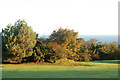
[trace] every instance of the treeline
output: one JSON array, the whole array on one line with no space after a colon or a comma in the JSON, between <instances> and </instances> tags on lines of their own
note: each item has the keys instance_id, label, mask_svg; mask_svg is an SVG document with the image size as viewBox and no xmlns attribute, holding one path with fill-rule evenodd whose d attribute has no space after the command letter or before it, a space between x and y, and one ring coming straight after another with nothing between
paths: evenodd
<instances>
[{"instance_id":1,"label":"treeline","mask_svg":"<svg viewBox=\"0 0 120 80\"><path fill-rule=\"evenodd\" d=\"M81 38L77 38L78 32L73 31L75 30L65 29L61 28L53 32L49 37L50 38L38 38L38 34L34 33L30 26L28 26L26 22L23 20L19 20L13 25L8 25L7 28L3 29L2 30L1 34L2 40L2 62L7 63L14 63L33 62L48 62L53 63L62 58L69 59L76 61L82 61L101 60L116 60L120 59L120 49L117 42L107 43L103 43L96 41L98 40L92 39L90 40L85 42L85 40Z\"/></svg>"}]
</instances>

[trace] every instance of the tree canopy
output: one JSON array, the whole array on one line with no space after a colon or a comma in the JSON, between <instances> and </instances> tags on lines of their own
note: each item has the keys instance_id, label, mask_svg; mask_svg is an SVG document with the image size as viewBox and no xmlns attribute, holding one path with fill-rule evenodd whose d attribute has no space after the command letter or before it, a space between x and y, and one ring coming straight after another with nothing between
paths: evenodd
<instances>
[{"instance_id":1,"label":"tree canopy","mask_svg":"<svg viewBox=\"0 0 120 80\"><path fill-rule=\"evenodd\" d=\"M2 30L3 46L4 47L8 50L7 55L10 55L6 57L7 56L3 54L3 57L5 57L9 59L11 59L13 56L14 60L16 56L17 57L22 58L30 56L33 54L33 48L36 44L36 33L34 32L33 31L30 26L28 26L26 22L23 20L19 20L12 26L13 25L8 25L7 28L6 28L3 30ZM10 60L5 60L8 61Z\"/></svg>"},{"instance_id":2,"label":"tree canopy","mask_svg":"<svg viewBox=\"0 0 120 80\"><path fill-rule=\"evenodd\" d=\"M2 39L2 56L3 62L13 63L30 62L38 62L36 63L47 62L54 63L58 60L64 59L68 59L76 61L81 61L100 60L111 60L120 59L118 56L120 56L120 50L118 47L120 46L117 42L107 43L102 43L95 39L91 39L88 41L86 41L82 38L78 38L78 32L76 32L67 28L63 29L64 28L60 28L57 30L53 31L49 38L41 38L43 37L38 38L38 35L40 34L35 34L37 33L33 31L31 27L27 25L27 23L23 20L19 20L13 25L9 24L6 28L2 29L1 35Z\"/></svg>"}]
</instances>

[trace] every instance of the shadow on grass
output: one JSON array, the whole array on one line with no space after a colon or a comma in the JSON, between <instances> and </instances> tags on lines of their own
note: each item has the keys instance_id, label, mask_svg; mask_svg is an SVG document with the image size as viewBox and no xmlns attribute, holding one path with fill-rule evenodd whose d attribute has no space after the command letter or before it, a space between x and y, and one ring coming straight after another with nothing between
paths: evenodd
<instances>
[{"instance_id":1,"label":"shadow on grass","mask_svg":"<svg viewBox=\"0 0 120 80\"><path fill-rule=\"evenodd\" d=\"M96 63L109 63L116 64L120 64L120 61L95 61ZM94 61L93 61L93 62L94 62Z\"/></svg>"},{"instance_id":2,"label":"shadow on grass","mask_svg":"<svg viewBox=\"0 0 120 80\"><path fill-rule=\"evenodd\" d=\"M118 76L117 72L113 71L100 71L102 70L96 71L90 71L80 70L82 71L78 70L74 71L70 70L72 71L68 70L70 71L3 71L2 74L2 78L117 78Z\"/></svg>"},{"instance_id":3,"label":"shadow on grass","mask_svg":"<svg viewBox=\"0 0 120 80\"><path fill-rule=\"evenodd\" d=\"M120 64L120 61L116 60L111 61L113 60L107 60L105 61L77 61L80 62L88 62L101 63L107 63L116 64Z\"/></svg>"}]
</instances>

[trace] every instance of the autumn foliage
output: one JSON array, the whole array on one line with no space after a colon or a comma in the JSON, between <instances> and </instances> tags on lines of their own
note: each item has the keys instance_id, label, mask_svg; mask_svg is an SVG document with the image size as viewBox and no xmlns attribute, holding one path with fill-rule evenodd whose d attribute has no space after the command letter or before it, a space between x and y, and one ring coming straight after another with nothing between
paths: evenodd
<instances>
[{"instance_id":1,"label":"autumn foliage","mask_svg":"<svg viewBox=\"0 0 120 80\"><path fill-rule=\"evenodd\" d=\"M35 62L39 63L46 62L54 63L59 60L64 59L68 60L81 61L100 60L116 60L120 59L120 49L118 48L118 44L117 42L107 43L102 43L95 39L92 39L88 41L86 41L82 38L77 38L78 32L73 31L75 30L65 29L61 28L53 32L49 37L50 38L37 38L38 34L37 34L32 30L30 26L28 26L26 22L23 20L19 20L13 25L8 24L7 28L3 29L2 30L1 34L2 40L2 57L4 63L14 63L31 62Z\"/></svg>"}]
</instances>

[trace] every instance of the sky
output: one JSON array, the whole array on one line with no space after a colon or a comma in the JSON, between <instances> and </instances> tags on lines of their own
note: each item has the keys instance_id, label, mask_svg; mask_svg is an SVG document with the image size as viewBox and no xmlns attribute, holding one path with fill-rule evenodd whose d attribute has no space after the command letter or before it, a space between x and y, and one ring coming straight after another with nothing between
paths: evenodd
<instances>
[{"instance_id":1,"label":"sky","mask_svg":"<svg viewBox=\"0 0 120 80\"><path fill-rule=\"evenodd\" d=\"M27 23L30 27L31 26L34 31L40 35L50 35L54 29L55 30L61 28L59 27L72 29L75 31L79 32L79 35L117 35L118 33L118 1L120 0L0 0L0 31L4 28L9 24L15 25L14 24L15 22L20 19L22 20L24 19Z\"/></svg>"}]
</instances>

